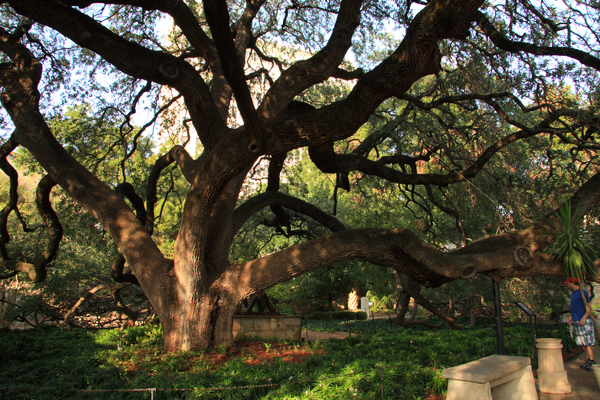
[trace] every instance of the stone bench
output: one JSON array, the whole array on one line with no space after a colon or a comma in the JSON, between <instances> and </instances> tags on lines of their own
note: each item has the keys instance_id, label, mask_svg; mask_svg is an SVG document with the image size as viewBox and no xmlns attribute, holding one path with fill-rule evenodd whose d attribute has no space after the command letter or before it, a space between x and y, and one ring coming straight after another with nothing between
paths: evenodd
<instances>
[{"instance_id":1,"label":"stone bench","mask_svg":"<svg viewBox=\"0 0 600 400\"><path fill-rule=\"evenodd\" d=\"M443 370L442 377L449 379L448 387L447 400L538 400L530 358L504 355L492 355L484 358Z\"/></svg>"}]
</instances>

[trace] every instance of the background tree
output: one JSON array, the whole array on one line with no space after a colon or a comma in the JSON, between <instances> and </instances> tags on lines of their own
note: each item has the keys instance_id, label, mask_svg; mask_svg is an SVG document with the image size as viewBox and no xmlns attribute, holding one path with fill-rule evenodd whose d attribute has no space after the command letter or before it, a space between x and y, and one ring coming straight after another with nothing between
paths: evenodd
<instances>
[{"instance_id":1,"label":"background tree","mask_svg":"<svg viewBox=\"0 0 600 400\"><path fill-rule=\"evenodd\" d=\"M123 0L114 2L5 0L0 34L2 103L15 128L6 132L0 155L3 160L20 145L28 150L56 185L97 219L113 240L134 274L116 273L115 279L139 283L161 320L167 350L186 350L212 344L232 344L232 316L242 299L312 270L356 258L397 270L414 297L420 289L485 273L494 279L562 274L560 265L541 252L552 239L542 233L548 231L551 209L567 197L586 214L596 205L600 194L595 156L598 127L598 9L593 5L565 1L560 9L518 1L484 3L474 0L387 3L347 0L331 3L204 0L201 10L196 2ZM172 103L157 104L159 86L171 87L183 100L203 151L196 160L178 145L161 155L147 175L145 191L130 184L124 173L116 190L71 156L46 122L61 104L86 98L95 110L119 109L124 122L120 144L126 151L121 165L129 164L144 132L127 128L143 97L153 111L161 112ZM459 236L437 239L430 245L406 228L350 228L329 213L281 190L286 153L306 146L312 163L323 173L335 175L340 187L347 188L351 178L368 175L398 186L400 204L410 204L418 231L430 231L438 214L451 215ZM469 232L462 224L463 215L472 212L473 197L451 186L466 185L481 176L478 190L487 193L483 183L494 182L493 163L521 144L544 144L530 147L529 159L515 167L513 184L524 175L543 180L564 167L573 177L564 190L530 204L481 202L478 206L517 223L487 232L474 218ZM309 217L333 232L254 259L229 259L235 235L254 213L269 206L282 226L288 225L287 209ZM190 183L172 253L164 251L153 238L159 176L173 163ZM14 271L28 270L35 281L44 279L46 265L55 258L60 236L57 221L46 201L41 209L50 235L46 252L35 260L16 261L15 255L3 254L3 266ZM307 89L333 78L353 80L352 89L341 99L317 106L298 101ZM241 187L257 159L269 156L268 185L264 191L239 203ZM266 53L268 41L302 47L308 56L283 69L274 54ZM157 38L154 24L162 16L168 16L181 30L181 46L167 49ZM394 102L401 101L396 123L361 137L361 128ZM256 105L248 81L260 74L269 85L266 93ZM264 68L247 70L247 51L263 61ZM342 68L345 56L354 52L357 68ZM391 46L387 37L372 33L392 29L398 38ZM242 121L227 120L233 99ZM4 216L17 211L12 199L6 206ZM151 127L155 114L142 125ZM536 167L545 173L534 177Z\"/></svg>"}]
</instances>

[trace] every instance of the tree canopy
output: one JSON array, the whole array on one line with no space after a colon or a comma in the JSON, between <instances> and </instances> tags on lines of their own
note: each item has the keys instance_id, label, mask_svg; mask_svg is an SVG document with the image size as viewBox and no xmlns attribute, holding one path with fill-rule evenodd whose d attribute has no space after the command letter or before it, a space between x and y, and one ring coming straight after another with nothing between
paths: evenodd
<instances>
[{"instance_id":1,"label":"tree canopy","mask_svg":"<svg viewBox=\"0 0 600 400\"><path fill-rule=\"evenodd\" d=\"M312 270L356 258L397 270L408 293L417 296L418 289L484 274L496 279L563 274L560 264L542 251L551 243L552 210L571 197L571 206L589 215L600 197L598 168L600 8L595 2L555 2L455 0L409 1L300 1L60 0L3 0L0 22L0 81L3 110L0 166L10 178L10 195L0 219L3 275L26 271L33 280L42 281L59 248L63 230L49 200L55 185L92 215L111 236L123 257L113 273L114 280L139 284L161 320L167 350L186 350L213 344L231 344L233 315L242 299ZM7 217L17 213L18 176L8 157L18 148L26 149L46 173L38 189L38 208L48 229L48 242L42 254L23 260L8 251ZM292 235L294 218L310 219L315 228L294 243L268 253L231 257L232 244L243 245L243 227L256 213L266 209L273 214L272 225ZM335 182L335 202L345 189L356 206L373 212L372 226L356 221L348 201L338 208L316 203L289 184L302 184L285 172L298 162L287 158L298 149L307 149L312 167ZM154 235L159 180L175 164L189 185L172 250L166 252ZM200 140L198 157L179 144L164 150L142 179L130 175L144 139L182 126ZM90 108L99 126L82 124L62 138L49 121L81 103ZM101 142L106 153L95 166L81 162L78 153ZM96 168L114 157L118 185L113 187ZM407 211L397 220L381 215L378 199ZM260 159L268 161L263 186L248 187ZM103 123L119 127L100 141L93 141ZM159 36L165 23L172 25L167 42ZM182 103L185 112L174 111Z\"/></svg>"}]
</instances>

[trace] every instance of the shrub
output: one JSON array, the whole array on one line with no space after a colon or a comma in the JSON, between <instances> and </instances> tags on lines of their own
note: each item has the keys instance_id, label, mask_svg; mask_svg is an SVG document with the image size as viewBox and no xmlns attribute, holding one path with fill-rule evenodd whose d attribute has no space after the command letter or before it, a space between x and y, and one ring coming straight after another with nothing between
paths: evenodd
<instances>
[{"instance_id":1,"label":"shrub","mask_svg":"<svg viewBox=\"0 0 600 400\"><path fill-rule=\"evenodd\" d=\"M329 320L329 319L345 321L360 320L367 320L367 314L361 311L335 311L331 313L321 311L317 311L304 315L304 318L308 320Z\"/></svg>"}]
</instances>

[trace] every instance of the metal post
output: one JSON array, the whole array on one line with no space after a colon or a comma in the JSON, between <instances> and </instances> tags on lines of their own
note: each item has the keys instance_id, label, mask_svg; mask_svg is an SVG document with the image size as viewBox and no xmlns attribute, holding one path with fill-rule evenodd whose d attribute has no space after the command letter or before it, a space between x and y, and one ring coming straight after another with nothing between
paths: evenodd
<instances>
[{"instance_id":1,"label":"metal post","mask_svg":"<svg viewBox=\"0 0 600 400\"><path fill-rule=\"evenodd\" d=\"M304 340L308 340L308 326L306 320L302 314L301 318L301 322L300 341L302 340L302 326L304 326L306 334L306 339Z\"/></svg>"},{"instance_id":2,"label":"metal post","mask_svg":"<svg viewBox=\"0 0 600 400\"><path fill-rule=\"evenodd\" d=\"M535 343L536 343L537 329L537 318L535 315L528 318L530 318L530 322L531 340L532 349L533 367L537 367L538 365L538 360ZM534 319L535 321L535 329L534 326Z\"/></svg>"},{"instance_id":3,"label":"metal post","mask_svg":"<svg viewBox=\"0 0 600 400\"><path fill-rule=\"evenodd\" d=\"M380 367L381 373L381 399L384 400L384 367Z\"/></svg>"},{"instance_id":4,"label":"metal post","mask_svg":"<svg viewBox=\"0 0 600 400\"><path fill-rule=\"evenodd\" d=\"M532 354L532 365L537 366L536 346L537 328L537 318L535 313L530 309L521 301L516 301L515 304L523 311L528 315L530 323L531 338ZM535 321L535 326L533 325Z\"/></svg>"},{"instance_id":5,"label":"metal post","mask_svg":"<svg viewBox=\"0 0 600 400\"><path fill-rule=\"evenodd\" d=\"M502 313L500 296L499 283L495 280L493 280L493 293L495 308L496 331L497 341L497 351L499 355L505 354L504 347L503 329L502 322Z\"/></svg>"}]
</instances>

